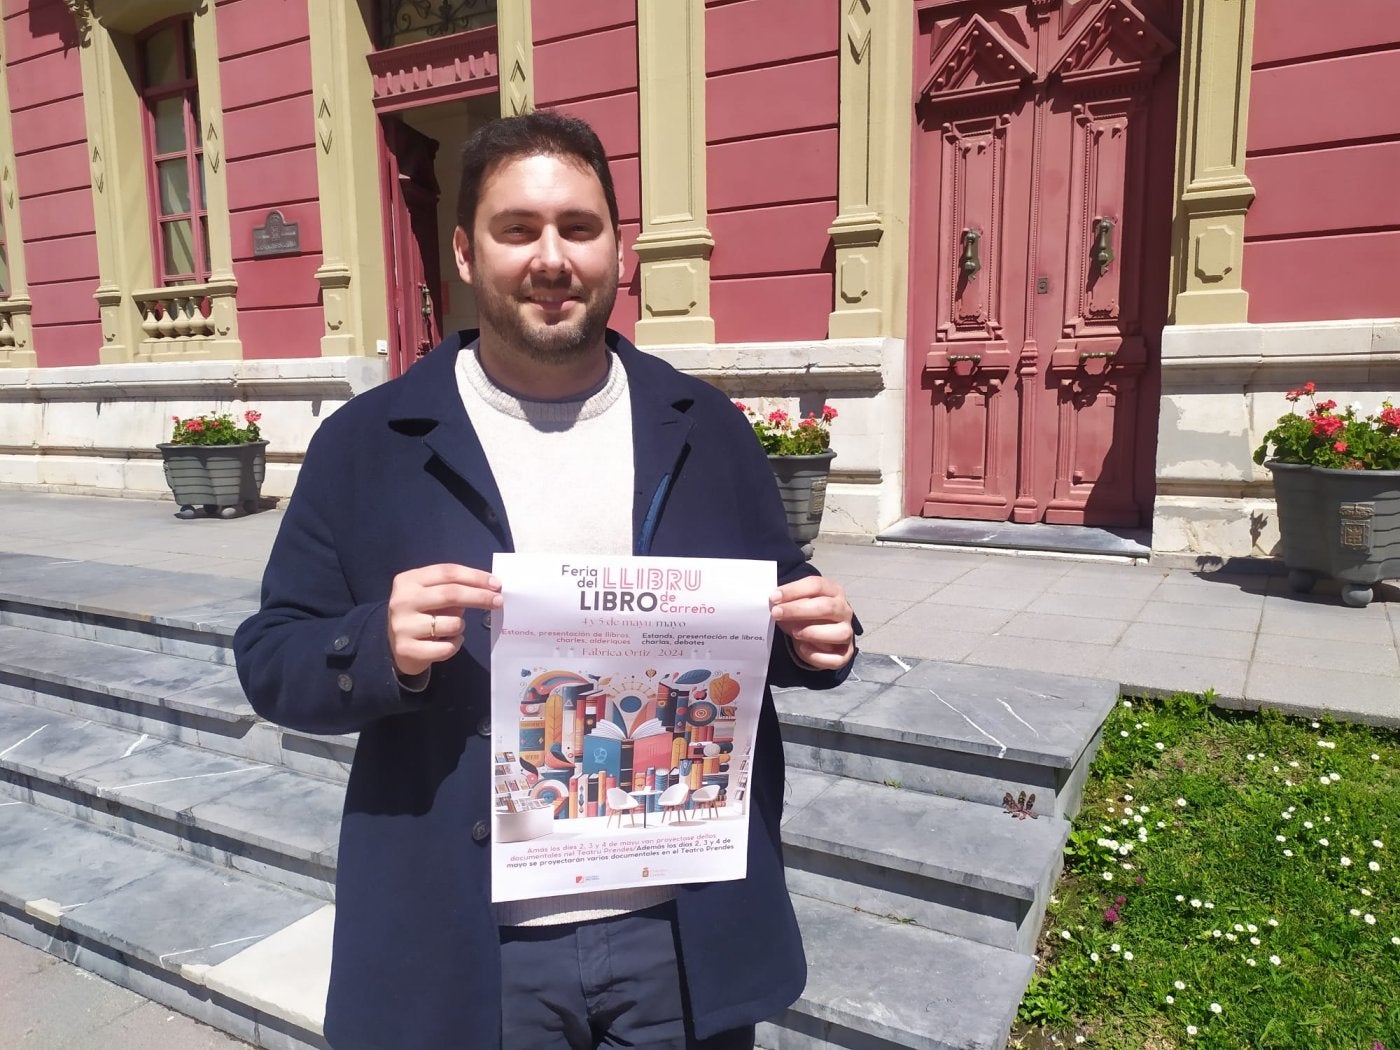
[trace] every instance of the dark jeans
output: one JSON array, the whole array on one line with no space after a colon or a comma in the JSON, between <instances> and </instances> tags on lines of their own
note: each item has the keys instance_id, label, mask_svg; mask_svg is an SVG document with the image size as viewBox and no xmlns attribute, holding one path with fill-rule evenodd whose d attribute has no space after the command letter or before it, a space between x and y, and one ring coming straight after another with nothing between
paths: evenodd
<instances>
[{"instance_id":1,"label":"dark jeans","mask_svg":"<svg viewBox=\"0 0 1400 1050\"><path fill-rule=\"evenodd\" d=\"M706 1040L695 1039L679 961L674 904L669 903L627 915L583 923L541 927L504 927L500 930L503 983L503 1050L594 1050L601 1047L629 1047L650 1050L750 1050L754 1045L753 1027L728 1031Z\"/></svg>"}]
</instances>

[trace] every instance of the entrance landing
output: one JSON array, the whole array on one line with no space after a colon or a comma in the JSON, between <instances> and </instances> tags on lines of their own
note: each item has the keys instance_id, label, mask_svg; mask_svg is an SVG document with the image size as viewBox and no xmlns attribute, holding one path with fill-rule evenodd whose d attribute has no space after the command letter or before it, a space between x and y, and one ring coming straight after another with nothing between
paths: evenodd
<instances>
[{"instance_id":1,"label":"entrance landing","mask_svg":"<svg viewBox=\"0 0 1400 1050\"><path fill-rule=\"evenodd\" d=\"M877 536L877 541L884 542L967 548L980 548L1041 553L1074 554L1127 559L1131 561L1146 560L1151 556L1150 533L1147 529L1109 529L1074 525L1030 524L910 517L901 520Z\"/></svg>"}]
</instances>

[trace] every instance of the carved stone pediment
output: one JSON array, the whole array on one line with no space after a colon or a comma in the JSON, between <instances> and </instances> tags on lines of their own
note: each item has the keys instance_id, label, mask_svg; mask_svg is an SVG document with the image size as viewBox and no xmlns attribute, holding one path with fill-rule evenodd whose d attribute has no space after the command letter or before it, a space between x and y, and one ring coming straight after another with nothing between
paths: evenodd
<instances>
[{"instance_id":1,"label":"carved stone pediment","mask_svg":"<svg viewBox=\"0 0 1400 1050\"><path fill-rule=\"evenodd\" d=\"M1087 19L1052 70L1066 83L1139 78L1153 74L1163 58L1174 50L1174 45L1128 0L1112 0Z\"/></svg>"},{"instance_id":2,"label":"carved stone pediment","mask_svg":"<svg viewBox=\"0 0 1400 1050\"><path fill-rule=\"evenodd\" d=\"M1013 93L1034 76L1034 71L1017 49L1003 34L978 15L974 15L941 47L930 66L930 72L921 89L919 97L921 102L944 102L986 98Z\"/></svg>"}]
</instances>

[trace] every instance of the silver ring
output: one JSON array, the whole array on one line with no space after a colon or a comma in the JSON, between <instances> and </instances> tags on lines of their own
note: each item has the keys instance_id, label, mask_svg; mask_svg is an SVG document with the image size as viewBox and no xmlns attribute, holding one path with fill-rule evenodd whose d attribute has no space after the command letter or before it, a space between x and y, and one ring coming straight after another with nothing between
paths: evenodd
<instances>
[{"instance_id":1,"label":"silver ring","mask_svg":"<svg viewBox=\"0 0 1400 1050\"><path fill-rule=\"evenodd\" d=\"M436 616L430 616L430 637L433 641L437 639Z\"/></svg>"}]
</instances>

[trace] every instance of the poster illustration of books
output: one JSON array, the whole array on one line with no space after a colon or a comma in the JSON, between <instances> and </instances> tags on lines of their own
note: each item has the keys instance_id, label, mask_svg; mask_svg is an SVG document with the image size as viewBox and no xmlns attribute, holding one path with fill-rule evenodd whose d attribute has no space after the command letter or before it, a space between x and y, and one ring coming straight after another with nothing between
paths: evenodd
<instances>
[{"instance_id":1,"label":"poster illustration of books","mask_svg":"<svg viewBox=\"0 0 1400 1050\"><path fill-rule=\"evenodd\" d=\"M746 874L749 811L747 794L772 632L768 598L777 585L772 561L497 554L492 571L502 583L503 606L492 618L493 817L492 900L505 901L637 886L737 879Z\"/></svg>"}]
</instances>

